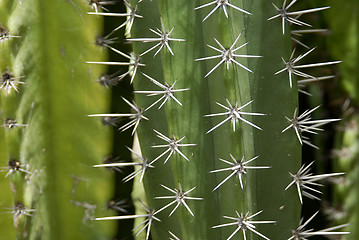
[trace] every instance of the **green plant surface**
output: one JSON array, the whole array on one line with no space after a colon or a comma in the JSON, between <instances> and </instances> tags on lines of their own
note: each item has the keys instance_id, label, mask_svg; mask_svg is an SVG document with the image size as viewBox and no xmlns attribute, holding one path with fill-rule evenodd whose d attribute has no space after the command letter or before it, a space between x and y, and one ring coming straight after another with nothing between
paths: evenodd
<instances>
[{"instance_id":1,"label":"green plant surface","mask_svg":"<svg viewBox=\"0 0 359 240\"><path fill-rule=\"evenodd\" d=\"M206 2L202 1L143 1L138 6L138 13L144 17L135 22L131 38L154 37L149 29L161 28L161 17L167 32L173 27L172 38L185 39L185 42L170 41L174 56L164 47L158 55L154 57L155 50L144 55L141 60L147 65L141 71L162 83L166 82L171 85L176 81L175 89L191 89L175 94L183 106L169 100L159 111L157 105L144 113L150 121L141 121L139 129L139 140L143 156L152 161L166 149L155 149L150 146L166 144L153 132L153 128L171 139L173 134L178 139L185 136L184 143L193 143L198 145L179 149L190 159L189 163L182 157L176 154L164 165L164 156L154 163L155 168L146 170L144 184L149 205L157 210L171 201L153 199L156 197L174 195L159 185L178 189L180 183L184 191L196 187L189 196L203 198L203 200L188 200L188 205L194 214L193 218L183 205L169 218L171 207L158 214L162 222L154 222L152 234L154 239L167 239L169 230L181 239L227 239L236 228L211 229L213 226L227 223L223 216L235 216L235 211L252 214L264 210L256 219L261 220L275 220L276 224L257 224L258 231L272 239L285 239L298 224L300 213L300 205L295 189L284 190L291 180L290 172L296 172L300 165L301 147L293 132L280 133L289 123L284 116L292 117L297 104L297 87L290 88L288 74L274 75L275 72L283 68L281 57L288 59L290 54L290 43L288 35L282 36L280 21L266 21L276 12L271 3L239 1L235 4L254 14L249 16L228 7L229 20L225 17L222 11L218 11L202 24L205 11L193 9ZM205 78L206 73L219 61L193 61L201 57L218 55L205 45L217 46L214 37L226 47L230 47L241 31L242 33L236 46L249 42L239 53L264 56L260 58L241 58L240 62L254 72L248 72L232 63L227 71L223 64ZM226 105L226 97L233 105L238 101L239 106L253 100L243 111L267 114L263 116L244 117L249 121L261 127L263 132L244 123L237 124L235 133L228 122L207 134L205 133L225 118L218 117L204 117L204 115L226 111L215 103ZM270 169L248 170L248 175L244 176L244 190L241 189L238 179L230 179L216 191L212 191L229 173L214 174L209 172L216 169L227 167L217 159L221 158L231 161L229 153L239 160L244 156L246 160L259 156L253 163L254 166L270 166ZM149 79L139 73L134 82L135 91L159 89ZM156 99L136 93L136 101L139 106L145 108L153 103ZM155 44L134 42L134 49L137 54L144 52ZM249 239L258 239L257 235L250 233Z\"/></svg>"},{"instance_id":2,"label":"green plant surface","mask_svg":"<svg viewBox=\"0 0 359 240\"><path fill-rule=\"evenodd\" d=\"M11 31L8 20L11 12L11 3L7 1L0 1L1 16L1 27L8 30L11 37L8 40L7 38L2 39L0 43L0 64L1 84L2 86L0 99L1 105L0 117L1 125L1 135L0 140L1 148L0 152L1 176L0 187L2 196L1 199L1 226L3 230L0 239L15 239L20 229L23 231L23 226L15 216L13 213L15 204L17 202L23 202L23 181L19 175L23 175L21 173L14 176L9 175L9 165L10 161L14 162L19 161L20 157L19 151L21 134L23 130L21 128L9 129L7 126L7 119L15 119L16 113L16 109L19 103L20 98L15 94L10 94L3 85L3 77L8 73L14 77L20 77L19 68L12 69L12 62L14 58L12 51L14 38L12 37L17 35L16 31ZM18 91L22 89L19 83L17 86Z\"/></svg>"},{"instance_id":3,"label":"green plant surface","mask_svg":"<svg viewBox=\"0 0 359 240\"><path fill-rule=\"evenodd\" d=\"M27 127L21 129L16 148L20 163L29 165L31 174L16 172L9 177L16 189L15 201L21 200L27 209L34 209L30 216L21 216L17 239L108 239L112 232L111 225L94 224L92 220L95 216L108 212L104 203L110 198L113 186L108 173L90 168L97 163L101 163L109 147L109 131L100 130L100 122L85 116L92 112L105 110L108 102L108 96L98 85L93 84L102 68L88 66L85 61L95 54L104 59L104 53L98 51L92 43L99 32L101 21L89 18L85 13L89 6L81 1L48 1L33 0L29 1L7 1L11 7L8 22L9 29L22 37L10 40L16 42L9 45L10 57L10 67L23 77L25 83L16 94L14 90L7 98L2 95L2 103L5 114L12 112L19 123L27 123ZM17 95L17 104L11 103L12 95ZM12 139L6 144L14 144ZM7 131L19 130L15 128Z\"/></svg>"},{"instance_id":4,"label":"green plant surface","mask_svg":"<svg viewBox=\"0 0 359 240\"><path fill-rule=\"evenodd\" d=\"M357 110L358 106L359 80L358 62L359 56L359 43L358 39L359 27L358 21L359 17L359 5L357 1L347 1L340 4L334 1L332 8L326 15L327 22L329 26L333 31L327 42L329 52L332 57L340 57L345 60L339 67L339 83L342 91L346 96L346 101L343 110L343 122L336 132L336 141L333 152L334 160L333 168L337 171L342 171L347 173L335 187L333 193L333 205L334 213L332 217L333 221L340 223L351 222L347 229L351 234L344 237L345 240L353 240L359 238L358 226L359 210L357 205L359 181L358 174L359 174L358 149L359 126ZM333 95L338 96L337 91ZM342 17L334 17L339 15Z\"/></svg>"},{"instance_id":5,"label":"green plant surface","mask_svg":"<svg viewBox=\"0 0 359 240\"><path fill-rule=\"evenodd\" d=\"M0 129L2 168L8 176L1 186L9 181L11 187L3 201L13 200L12 206L24 206L19 215L15 214L12 229L16 228L16 239L44 240L81 239L180 239L184 240L245 239L307 239L300 235L304 226L314 238L342 227L333 227L328 230L320 230L317 220L299 227L302 205L320 206L300 197L317 198L304 191L314 186L313 194L319 194L316 183L324 177L302 169L302 142L317 140L305 134L320 131L319 127L339 119L317 120L317 116L328 109L311 114L311 110L305 111L298 95L300 90L297 81L303 78L315 79L307 68L334 65L340 61L315 63L314 49L306 51L291 30L308 26L297 21L310 22L310 13L329 9L322 8L299 11L305 4L290 0L259 1L235 0L212 2L208 0L132 0L116 1L52 0L0 0L0 24L9 28L11 36L0 43L1 99L1 116L4 126ZM335 196L337 202L345 202L346 208L355 212L357 178L354 172L347 175L353 189L344 200L343 192L348 193L347 187ZM356 83L348 80L354 66L351 62L343 72L343 86L356 102ZM338 146L349 146L357 135L355 131L338 133L344 139ZM4 71L11 72L17 82L7 92L4 86ZM107 73L114 78L102 87L100 75L105 71L104 65L110 65ZM123 205L127 212L110 205L111 201L127 200ZM15 118L18 125L7 127L5 120ZM348 162L342 160L337 167L346 171ZM110 157L116 162L111 165L100 165ZM355 40L346 36L345 40L353 48ZM241 173L238 169L238 161L245 162ZM333 50L333 58L341 59L337 50ZM16 163L18 168L7 168L7 163ZM320 101L321 96L315 96L309 103ZM284 20L279 8L286 7ZM315 8L317 4L309 0L309 8ZM349 23L350 35L357 31ZM11 231L3 237L14 238ZM320 160L317 171L324 169ZM108 22L104 25L102 16L106 16ZM354 224L357 215L349 218ZM139 56L140 66L133 58ZM310 218L304 210L303 219ZM339 175L335 173L324 176L331 177ZM349 59L354 61L355 57L349 54ZM227 4L224 8L216 4ZM320 145L327 143L319 139Z\"/></svg>"},{"instance_id":6,"label":"green plant surface","mask_svg":"<svg viewBox=\"0 0 359 240\"><path fill-rule=\"evenodd\" d=\"M359 153L358 150L358 115L353 115L346 119L343 130L337 133L337 143L336 148L333 152L336 161L333 167L338 171L347 172L346 176L335 186L334 191L333 207L335 210L333 215L331 216L333 221L342 224L348 222L352 223L346 229L352 233L343 239L350 240L357 239L359 235L357 227L358 225L358 218L359 214L357 205L358 187L359 182L358 177L358 173L359 169L357 159Z\"/></svg>"},{"instance_id":7,"label":"green plant surface","mask_svg":"<svg viewBox=\"0 0 359 240\"><path fill-rule=\"evenodd\" d=\"M359 104L358 92L359 86L359 75L357 70L359 54L359 43L358 39L359 29L358 21L359 17L358 10L359 6L358 2L354 0L342 2L330 1L332 8L326 15L328 26L333 30L332 33L328 39L328 48L332 57L335 58L341 58L345 61L339 66L341 79L340 80L341 85L345 91L349 94L352 100L357 104Z\"/></svg>"},{"instance_id":8,"label":"green plant surface","mask_svg":"<svg viewBox=\"0 0 359 240\"><path fill-rule=\"evenodd\" d=\"M11 212L11 208L13 204L13 199L10 186L10 183L8 179L1 179L0 182L0 188L2 192L0 203L0 205L3 209L2 210L2 214L0 214L0 225L2 229L6 229L6 231L2 231L2 235L1 233L0 238L2 240L15 239L15 235L16 233L14 225L13 227L12 215L8 212ZM6 146L5 139L4 130L2 127L0 130L0 147L1 145L0 154L0 161L2 166L6 165L7 163L7 159L8 159ZM4 177L6 173L2 173L0 176ZM7 209L4 208L9 208Z\"/></svg>"}]
</instances>

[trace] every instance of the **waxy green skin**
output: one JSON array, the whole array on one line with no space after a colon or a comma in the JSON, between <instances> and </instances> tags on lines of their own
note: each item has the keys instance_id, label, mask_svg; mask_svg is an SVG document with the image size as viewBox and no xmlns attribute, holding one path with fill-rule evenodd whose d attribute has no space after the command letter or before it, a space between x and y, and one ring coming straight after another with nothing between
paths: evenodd
<instances>
[{"instance_id":1,"label":"waxy green skin","mask_svg":"<svg viewBox=\"0 0 359 240\"><path fill-rule=\"evenodd\" d=\"M151 160L164 151L150 147L165 143L154 134L153 128L169 137L175 136L179 138L186 136L184 143L194 143L198 145L179 149L189 158L190 163L177 154L164 165L164 158L155 162L155 168L147 170L144 180L146 195L150 206L158 210L170 201L154 199L159 196L168 196L169 192L159 185L163 184L171 188L178 188L179 182L185 191L197 187L189 196L202 197L202 201L186 200L194 214L194 218L182 205L170 218L168 209L158 214L162 222L154 222L151 232L154 239L168 239L170 231L181 239L227 239L236 227L229 227L212 229L213 226L230 222L222 216L235 216L235 211L253 214L263 209L263 212L253 220L274 220L277 224L258 224L256 229L270 239L288 239L291 235L291 230L297 227L300 214L300 204L295 189L284 190L291 180L290 172L296 172L301 163L301 147L293 131L281 132L289 124L285 116L291 117L297 105L297 87L290 88L288 74L283 73L275 76L274 73L284 67L281 57L288 59L291 51L289 35L282 35L280 20L266 21L277 13L270 2L256 1L237 1L233 4L253 14L247 15L228 7L228 20L223 12L218 10L203 23L202 20L212 8L208 7L196 11L193 9L207 2L203 1L176 1L154 0L141 2L138 6L138 13L145 18L135 21L131 38L155 37L149 29L160 28L162 18L167 32L173 27L172 38L185 39L185 42L170 41L174 56L165 48L154 58L155 49L141 58L146 67L141 68L142 72L162 83L166 82L171 85L177 79L176 89L189 88L191 90L174 94L183 103L183 107L170 100L163 108L153 107L144 114L151 120L141 122L138 133L140 145L143 156ZM208 76L204 77L220 60L193 61L196 59L219 54L205 45L209 44L217 48L214 37L225 47L231 46L238 34L243 32L236 46L249 42L238 54L259 55L263 58L236 58L245 66L251 69L253 74L231 63L228 71L223 64ZM238 123L234 133L229 121L206 135L206 132L226 117L203 117L207 114L225 112L215 102L226 105L226 97L233 105L237 100L240 106L252 100L254 101L242 111L262 113L266 116L244 117L264 130L260 131L242 122ZM217 173L208 173L213 170L228 167L217 159L221 158L230 161L230 153L239 161L243 156L248 160L258 155L258 159L250 164L257 166L270 166L270 169L248 170L248 174L244 177L244 190L241 189L238 178L233 177L215 191L211 191L231 172ZM146 78L139 73L134 80L134 90L159 90ZM146 107L154 102L155 98L137 94L136 101L139 106ZM134 43L134 52L139 54L152 47L155 43ZM261 239L258 236L247 231L247 239ZM239 232L234 239L241 238Z\"/></svg>"},{"instance_id":2,"label":"waxy green skin","mask_svg":"<svg viewBox=\"0 0 359 240\"><path fill-rule=\"evenodd\" d=\"M17 239L51 239L55 240L66 239L108 239L112 233L110 224L93 223L91 218L100 215L111 214L106 209L105 203L110 197L112 186L109 173L91 168L92 165L100 163L108 151L109 133L101 129L101 122L85 116L90 113L106 111L108 96L99 85L94 83L102 68L88 66L85 61L94 55L104 60L104 55L92 43L99 32L100 20L89 17L84 13L89 10L88 4L78 0L67 1L55 0L51 1L32 0L28 1L2 1L8 10L7 24L10 30L22 38L10 39L5 47L8 52L7 56L1 55L1 71L8 67L18 76L26 76L20 80L26 83L19 87L19 93L13 92L6 97L2 91L2 109L4 118L10 117L15 118L20 123L27 123L28 127L24 128L6 129L5 137L7 145L9 159L16 158L23 164L29 164L33 178L28 183L24 179L24 174L17 172L9 176L14 190L14 201L20 201L29 209L35 209L31 217L22 217L17 231ZM87 217L85 206L95 208Z\"/></svg>"}]
</instances>

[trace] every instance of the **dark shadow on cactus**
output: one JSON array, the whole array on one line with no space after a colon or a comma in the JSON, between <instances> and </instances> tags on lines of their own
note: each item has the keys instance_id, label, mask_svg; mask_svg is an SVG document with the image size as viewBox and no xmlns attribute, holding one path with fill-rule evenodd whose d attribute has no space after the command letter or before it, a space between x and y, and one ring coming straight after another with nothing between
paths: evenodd
<instances>
[{"instance_id":1,"label":"dark shadow on cactus","mask_svg":"<svg viewBox=\"0 0 359 240\"><path fill-rule=\"evenodd\" d=\"M108 91L111 91L111 104L109 112L130 112L130 108L121 98L121 96L127 99L132 99L132 93L133 89L130 83L130 76L126 76L114 86L109 86ZM134 214L135 211L131 197L131 194L133 186L133 181L130 181L124 184L123 183L122 179L133 171L133 167L122 168L121 171L114 171L115 175L115 186L113 199L118 200L126 200L126 214ZM118 158L127 162L131 160L131 152L127 150L125 146L131 147L133 142L133 136L131 136L131 131L122 132L118 130L118 127L123 124L124 119L119 119L116 122L118 126L113 126L113 142L111 155L115 158ZM132 219L119 221L116 235L113 239L126 240L132 240L133 238L132 231L134 223ZM123 52L127 53L131 51L130 45L123 44L125 28L120 29L110 36L110 39L116 38L114 44L110 45L117 49L120 48ZM103 36L105 36L118 26L122 19L111 17L104 17L104 29ZM128 66L110 66L106 74L111 75L117 72L116 77L128 71ZM117 4L105 6L110 12L127 12L122 0L117 2ZM128 60L113 51L109 51L109 61L119 61L124 62ZM117 215L124 214L123 212L117 211Z\"/></svg>"}]
</instances>

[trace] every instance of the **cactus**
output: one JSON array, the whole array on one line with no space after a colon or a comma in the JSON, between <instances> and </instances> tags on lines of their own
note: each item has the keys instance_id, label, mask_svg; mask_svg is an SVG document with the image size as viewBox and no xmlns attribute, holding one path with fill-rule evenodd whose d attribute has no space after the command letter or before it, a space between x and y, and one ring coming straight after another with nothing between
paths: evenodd
<instances>
[{"instance_id":1,"label":"cactus","mask_svg":"<svg viewBox=\"0 0 359 240\"><path fill-rule=\"evenodd\" d=\"M342 224L346 222L352 223L346 229L352 233L342 239L359 239L358 224L358 208L356 202L358 191L358 162L357 158L358 154L358 116L357 112L358 100L358 72L357 68L358 58L358 50L359 50L357 37L358 33L358 25L357 16L358 3L355 1L350 1L343 4L333 4L333 9L326 14L327 21L329 25L333 30L333 35L327 40L329 52L334 58L340 55L346 55L346 61L338 67L341 75L339 83L341 96L336 93L332 93L336 98L343 96L344 104L342 108L343 120L340 126L337 130L335 138L335 148L332 152L333 162L333 168L337 171L344 171L348 173L338 180L333 192L333 203L327 207L330 213L331 220L337 224ZM333 47L338 39L341 39L341 44L334 48ZM332 18L337 14L341 14L342 18Z\"/></svg>"},{"instance_id":2,"label":"cactus","mask_svg":"<svg viewBox=\"0 0 359 240\"><path fill-rule=\"evenodd\" d=\"M316 147L311 141L308 134L317 134L325 124L340 120L311 118L311 114L319 107L306 110L299 108L298 94L302 83L326 79L333 76L314 76L307 68L322 67L341 63L337 61L314 63L303 60L316 49L292 49L292 40L303 47L308 47L296 37L309 30L289 31L294 27L310 26L300 16L328 9L323 7L294 11L296 0L275 2L222 0L212 1L124 0L123 4L127 9L126 13L115 13L108 11L117 1L90 1L87 5L78 0L45 2L32 0L27 2L17 1L3 1L8 11L4 20L9 28L3 27L2 82L2 104L9 165L3 168L14 187L15 213L22 213L16 218L17 238L22 239L107 239L111 235L115 220L135 220L134 235L140 239L234 239L303 239L319 235L345 235L341 225L317 231L306 229L317 213L300 220L302 204L306 203L304 197L319 200L317 185L321 179L344 174L336 173L312 175L311 165L302 164L302 145ZM120 213L118 217L104 208L114 183L109 172L98 168L124 169L121 185L131 186L134 180L133 201L137 208L135 214L123 208L124 200L110 201L108 207ZM110 132L101 128L97 118L107 125L118 125L118 131L126 133L126 140L114 151L124 156L132 155L133 159L104 158L111 151L109 146ZM126 96L116 96L123 104L121 110L106 109L109 91L94 83L96 80L108 89L127 81L134 86L132 98L126 86ZM102 17L116 19L116 26L103 37L97 37ZM100 75L104 65L116 66L125 71ZM133 51L115 45L123 32ZM107 60L103 51L106 47L111 53L120 55L120 60ZM129 135L135 138L133 146L123 146L133 139ZM35 15L25 15L25 11L35 11Z\"/></svg>"},{"instance_id":3,"label":"cactus","mask_svg":"<svg viewBox=\"0 0 359 240\"><path fill-rule=\"evenodd\" d=\"M148 172L149 179L156 179L149 184L144 178L147 199L157 211L171 202L152 199L158 197L175 195L163 189L162 185L175 190L181 186L184 192L196 187L188 197L202 197L200 201L187 201L194 216L181 204L176 215L168 217L172 209L163 212L159 218L170 226L178 221L181 228L168 229L164 227L154 228L153 235L155 239L166 239L169 230L181 239L227 239L234 230L227 227L214 229L210 229L228 222L224 216L238 218L237 214L249 216L264 211L253 220L277 220L276 227L272 224L257 225L260 234L273 239L285 237L299 220L299 202L288 204L295 197L295 190L285 195L281 194L288 179L287 173L299 166L300 156L300 143L284 139L292 135L283 134L276 140L289 143L280 150L268 151L267 146L257 142L280 133L287 122L284 116L289 116L297 104L295 89L289 89L287 75L274 76L274 72L282 67L280 57L289 55L290 48L288 38L283 37L280 29L266 44L270 45L277 41L282 45L276 52L266 52L267 48L257 48L255 42L259 35L266 36L265 30L278 23L266 21L269 16L249 15L232 8L228 9L228 18L218 10L205 20L205 9L193 10L200 6L192 1L167 3L157 0L158 7L152 7L156 2L142 2L142 8L153 10L142 12L139 5L139 14L154 21L135 21L132 39L153 38L149 29L159 28L163 32L168 32L174 27L172 34L174 39L185 39L185 42L168 42L174 54L163 46L160 58L146 53L142 58L147 67L142 71L155 80L171 85L176 81L176 89L191 89L180 93L174 93L183 106L171 100L161 109L155 106L148 110L147 117L153 121L144 122L139 131L139 140L143 155L152 160L156 158L166 150L154 151L150 148L162 144L171 147L170 142L164 143L163 138L180 139L185 137L186 143L198 144L192 147L178 147L182 154L188 156L189 162L177 153L164 166L159 159L155 167ZM287 174L276 174L282 184L272 183L271 191L276 193L272 203L267 202L259 193L265 194L266 187L260 181L269 182L274 171L282 171ZM238 175L239 161L245 162L250 161L249 166L263 166L272 168L260 170L248 169L248 175L242 175L243 184L232 175ZM136 91L157 89L146 76L139 75L133 83ZM151 106L154 100L148 97L137 94L136 101L143 107ZM151 44L135 42L134 49L138 54L144 53L151 48ZM257 28L243 25L245 21L252 22L260 21L270 25ZM288 99L289 104L276 109L271 107L281 98ZM264 68L264 59L269 59L275 66ZM273 7L269 5L263 7L262 12L270 13ZM280 229L287 229L287 233L280 230L273 235L273 227ZM269 97L273 91L279 91L277 98ZM234 168L221 173L213 172L229 167ZM179 15L174 15L175 9L185 9ZM279 159L285 160L287 164L283 170ZM289 215L293 216L291 220L280 220ZM255 233L248 231L250 238L255 238ZM216 48L216 52L210 50L206 44ZM251 86L258 86L261 80L261 91ZM212 60L207 58L215 55L220 56ZM292 155L293 161L288 161L288 154ZM276 204L274 208L269 208L267 204ZM262 8L259 4L250 9ZM231 173L231 178L221 184ZM160 174L172 170L172 174ZM192 131L190 127L196 127L197 131ZM228 60L221 57L227 54ZM162 134L155 134L154 129ZM284 209L280 210L281 205L285 205ZM174 119L169 116L179 116ZM239 7L246 9L245 5Z\"/></svg>"},{"instance_id":4,"label":"cactus","mask_svg":"<svg viewBox=\"0 0 359 240\"><path fill-rule=\"evenodd\" d=\"M78 1L42 1L33 0L29 1L1 1L3 26L9 31L1 43L1 89L2 117L8 160L2 159L2 167L11 183L14 203L12 212L18 239L74 239L78 238L95 239L106 239L111 233L111 225L93 224L92 219L100 213L106 213L105 201L109 199L112 190L111 177L99 171L91 171L88 165L97 163L108 150L109 131L100 131L100 123L85 117L88 112L104 110L108 100L107 94L98 86L93 83L101 68L89 68L84 62L93 54L104 56L87 39L93 39L99 32L99 20L92 19L84 14L87 6Z\"/></svg>"}]
</instances>

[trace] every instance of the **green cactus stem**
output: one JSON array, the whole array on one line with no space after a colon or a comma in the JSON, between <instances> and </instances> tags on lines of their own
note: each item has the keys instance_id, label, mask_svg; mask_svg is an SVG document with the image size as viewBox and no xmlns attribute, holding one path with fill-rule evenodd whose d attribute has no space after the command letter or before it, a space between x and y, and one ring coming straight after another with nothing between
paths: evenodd
<instances>
[{"instance_id":1,"label":"green cactus stem","mask_svg":"<svg viewBox=\"0 0 359 240\"><path fill-rule=\"evenodd\" d=\"M302 240L319 235L348 235L349 231L342 231L346 224L321 230L311 226L318 213L304 214L301 221L301 207L313 200L320 200L320 180L330 177L341 178L342 172L314 175L307 158L302 165L302 145L314 146L311 136L320 132L324 124L339 121L331 118L319 120L315 117L316 106L306 110L299 106L299 92L308 94L302 85L310 82L333 78L333 75L317 76L310 68L336 65L341 61L316 62L304 60L317 53L314 45L302 41L300 34L317 33L323 30L311 28L310 19L301 16L330 8L322 6L302 10L297 0L264 1L260 0L123 0L118 12L112 12L120 2L113 0L52 0L0 0L0 74L1 112L3 143L1 156L6 158L1 167L11 186L13 202L11 209L18 240L107 239L115 236L115 220L119 220L116 238L196 240L233 239L272 239ZM111 22L113 28L101 28L104 16ZM113 137L108 126L113 126L117 132ZM126 207L134 203L136 213ZM111 90L113 102L108 110ZM104 65L109 65L109 72L105 73ZM116 60L105 55L118 55ZM132 188L132 203L128 199Z\"/></svg>"},{"instance_id":2,"label":"green cactus stem","mask_svg":"<svg viewBox=\"0 0 359 240\"><path fill-rule=\"evenodd\" d=\"M6 44L2 43L1 62L2 81L5 82L4 71L8 72L7 78L12 78L25 84L15 83L8 92L4 86L1 90L2 120L13 119L12 127L4 127L9 161L16 163L17 170L8 175L14 190L14 211L15 225L18 229L17 239L108 239L112 231L109 225L93 224L92 220L96 215L108 212L104 203L110 198L112 188L111 175L96 171L90 166L101 162L108 149L109 131L100 131L100 123L85 116L88 112L103 111L109 99L100 86L92 84L101 71L100 67L90 67L84 62L94 54L104 59L104 53L98 51L92 43L99 32L101 21L92 19L85 14L89 6L81 1L44 1L32 0L30 1L2 1L3 6L7 6L8 16L4 25L8 26L11 36L15 35L20 37L8 37Z\"/></svg>"},{"instance_id":3,"label":"green cactus stem","mask_svg":"<svg viewBox=\"0 0 359 240\"><path fill-rule=\"evenodd\" d=\"M359 169L358 158L358 141L359 133L358 126L359 123L357 111L358 107L358 83L359 73L357 68L359 55L359 42L357 37L359 32L358 16L358 9L359 5L357 1L349 1L341 3L333 3L333 7L325 16L329 26L333 29L333 33L328 39L328 50L332 57L342 57L346 59L338 68L340 78L338 82L341 90L341 94L346 96L343 100L344 104L343 109L343 122L340 127L336 129L336 140L333 152L333 160L334 158L333 170L347 172L346 177L340 178L334 188L333 195L334 199L332 205L328 206L328 210L332 213L330 216L332 221L340 224L350 222L350 224L346 229L352 233L344 237L345 240L353 240L359 238L358 226L359 210L357 205L358 187L358 173ZM331 93L338 98L338 90ZM341 16L339 18L334 16Z\"/></svg>"},{"instance_id":4,"label":"green cactus stem","mask_svg":"<svg viewBox=\"0 0 359 240\"><path fill-rule=\"evenodd\" d=\"M281 132L289 123L284 116L291 116L297 105L297 86L290 88L287 74L273 74L284 67L280 57L288 59L290 54L290 42L288 34L283 36L280 21L266 21L277 12L270 3L238 1L227 8L228 19L220 8L207 18L207 13L216 6L199 8L206 2L192 1L144 1L138 4L138 14L144 18L135 21L130 41L134 42L134 49L146 66L138 73L133 82L138 106L147 110L142 114L150 120L140 122L138 133L142 153L149 161L156 160L144 175L144 184L148 203L154 210L161 210L157 216L162 222L154 221L151 233L154 239L168 239L170 231L180 239L226 239L239 230L235 236L242 234L237 227L220 227L241 216L249 222L264 220L266 224L255 225L258 232L247 230L247 237L251 239L266 237L273 239L286 239L299 222L300 206L295 190L283 191L290 180L289 172L293 172L300 167L301 148L294 131ZM148 109L157 99L137 93L141 91L163 91L173 89L172 95ZM249 163L240 170L240 160ZM153 39L166 38L167 42ZM239 173L242 181L236 179ZM236 9L247 10L250 14ZM226 171L219 170L232 167ZM254 169L265 167L270 169Z\"/></svg>"}]
</instances>

